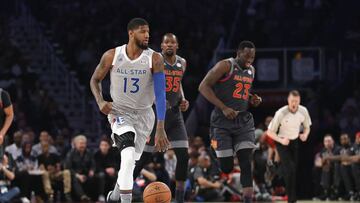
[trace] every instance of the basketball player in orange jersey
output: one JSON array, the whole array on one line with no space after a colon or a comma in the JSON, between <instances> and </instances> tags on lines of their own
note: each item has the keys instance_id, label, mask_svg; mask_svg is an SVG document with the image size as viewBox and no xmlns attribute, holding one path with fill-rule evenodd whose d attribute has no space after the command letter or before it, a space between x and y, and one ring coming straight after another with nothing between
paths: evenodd
<instances>
[{"instance_id":1,"label":"basketball player in orange jersey","mask_svg":"<svg viewBox=\"0 0 360 203\"><path fill-rule=\"evenodd\" d=\"M163 36L161 45L162 53L164 60L165 69L164 70L166 77L166 95L167 105L165 125L165 130L168 136L170 143L170 148L174 150L177 161L175 172L176 187L175 198L177 203L184 203L184 184L187 177L188 163L189 156L188 155L188 138L183 117L181 112L183 112L187 110L189 106L189 102L185 98L181 83L186 67L186 60L176 54L178 47L178 38L172 33L168 33ZM137 162L134 174L135 179L139 174L144 165L150 161L154 150L154 132L153 130L151 137L152 138L146 145L140 161Z\"/></svg>"},{"instance_id":2,"label":"basketball player in orange jersey","mask_svg":"<svg viewBox=\"0 0 360 203\"><path fill-rule=\"evenodd\" d=\"M199 90L202 95L215 106L211 116L210 129L211 145L214 149L219 160L221 169L225 173L230 173L233 169L233 156L236 155L239 161L239 165L241 169L241 183L243 187L243 196L244 202L251 202L253 193L252 182L251 155L255 145L255 133L254 120L252 115L248 110L249 102L254 106L261 104L261 98L255 94L250 94L255 74L255 70L252 64L255 57L255 45L249 41L242 41L239 45L236 58L231 58L220 61L209 71L199 86Z\"/></svg>"}]
</instances>

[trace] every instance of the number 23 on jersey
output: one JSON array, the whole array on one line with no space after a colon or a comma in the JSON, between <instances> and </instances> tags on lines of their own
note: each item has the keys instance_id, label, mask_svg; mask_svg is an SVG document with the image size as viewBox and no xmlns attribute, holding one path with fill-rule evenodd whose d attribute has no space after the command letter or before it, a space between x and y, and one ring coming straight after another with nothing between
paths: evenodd
<instances>
[{"instance_id":1,"label":"number 23 on jersey","mask_svg":"<svg viewBox=\"0 0 360 203\"><path fill-rule=\"evenodd\" d=\"M251 84L239 82L235 85L236 89L234 90L233 95L234 98L248 100L249 96L249 89L251 88ZM241 95L242 90L243 92Z\"/></svg>"}]
</instances>

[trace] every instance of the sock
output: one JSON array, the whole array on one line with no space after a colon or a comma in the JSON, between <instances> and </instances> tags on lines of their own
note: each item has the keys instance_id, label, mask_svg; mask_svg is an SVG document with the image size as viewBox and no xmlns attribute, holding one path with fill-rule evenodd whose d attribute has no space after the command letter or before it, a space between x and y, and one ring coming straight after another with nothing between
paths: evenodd
<instances>
[{"instance_id":1,"label":"sock","mask_svg":"<svg viewBox=\"0 0 360 203\"><path fill-rule=\"evenodd\" d=\"M125 194L120 194L121 199L121 203L131 203L132 199L132 193L127 193Z\"/></svg>"},{"instance_id":2,"label":"sock","mask_svg":"<svg viewBox=\"0 0 360 203\"><path fill-rule=\"evenodd\" d=\"M252 197L250 196L245 196L243 197L244 199L244 203L251 203L252 201Z\"/></svg>"},{"instance_id":3,"label":"sock","mask_svg":"<svg viewBox=\"0 0 360 203\"><path fill-rule=\"evenodd\" d=\"M244 203L250 203L252 202L253 188L251 187L245 187L247 188L243 188L243 195Z\"/></svg>"},{"instance_id":4,"label":"sock","mask_svg":"<svg viewBox=\"0 0 360 203\"><path fill-rule=\"evenodd\" d=\"M118 201L120 198L120 191L119 186L116 182L114 189L111 194L110 199L110 200L114 201Z\"/></svg>"},{"instance_id":5,"label":"sock","mask_svg":"<svg viewBox=\"0 0 360 203\"><path fill-rule=\"evenodd\" d=\"M176 188L175 195L176 203L184 203L184 196L185 194L184 189L180 189Z\"/></svg>"}]
</instances>

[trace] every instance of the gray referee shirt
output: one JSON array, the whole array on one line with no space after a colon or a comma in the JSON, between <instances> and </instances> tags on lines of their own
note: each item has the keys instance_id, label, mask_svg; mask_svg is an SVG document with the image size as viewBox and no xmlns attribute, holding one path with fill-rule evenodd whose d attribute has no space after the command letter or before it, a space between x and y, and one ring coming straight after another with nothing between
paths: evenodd
<instances>
[{"instance_id":1,"label":"gray referee shirt","mask_svg":"<svg viewBox=\"0 0 360 203\"><path fill-rule=\"evenodd\" d=\"M275 114L275 115L268 127L268 129L275 133L277 133L279 137L286 138L293 140L297 138L298 138L301 126L303 125L304 128L310 128L311 124L311 119L307 110L305 106L299 105L298 110L294 113L290 112L287 105L278 110Z\"/></svg>"}]
</instances>

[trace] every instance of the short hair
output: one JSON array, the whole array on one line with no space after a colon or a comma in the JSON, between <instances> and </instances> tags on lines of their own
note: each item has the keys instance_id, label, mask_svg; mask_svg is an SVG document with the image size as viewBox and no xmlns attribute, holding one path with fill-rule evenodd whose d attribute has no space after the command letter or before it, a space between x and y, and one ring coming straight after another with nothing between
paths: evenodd
<instances>
[{"instance_id":1,"label":"short hair","mask_svg":"<svg viewBox=\"0 0 360 203\"><path fill-rule=\"evenodd\" d=\"M127 26L127 29L128 31L136 29L140 26L149 25L147 21L145 19L141 18L134 18L130 20Z\"/></svg>"},{"instance_id":2,"label":"short hair","mask_svg":"<svg viewBox=\"0 0 360 203\"><path fill-rule=\"evenodd\" d=\"M78 143L77 142L82 140L86 142L87 142L87 139L85 135L80 135L82 134L78 135L74 138L73 142L74 140L74 143Z\"/></svg>"},{"instance_id":3,"label":"short hair","mask_svg":"<svg viewBox=\"0 0 360 203\"><path fill-rule=\"evenodd\" d=\"M255 48L255 46L253 42L249 41L241 41L238 47L238 50L244 50L246 48Z\"/></svg>"},{"instance_id":4,"label":"short hair","mask_svg":"<svg viewBox=\"0 0 360 203\"><path fill-rule=\"evenodd\" d=\"M105 135L103 135L100 140L100 143L104 141L105 142L109 144L111 147L111 142L109 138Z\"/></svg>"},{"instance_id":5,"label":"short hair","mask_svg":"<svg viewBox=\"0 0 360 203\"><path fill-rule=\"evenodd\" d=\"M163 35L162 40L163 41L165 37L175 37L175 38L178 42L177 36L173 33L167 33Z\"/></svg>"},{"instance_id":6,"label":"short hair","mask_svg":"<svg viewBox=\"0 0 360 203\"><path fill-rule=\"evenodd\" d=\"M324 137L324 139L328 137L332 139L333 139L332 135L328 133L329 134L325 134Z\"/></svg>"},{"instance_id":7,"label":"short hair","mask_svg":"<svg viewBox=\"0 0 360 203\"><path fill-rule=\"evenodd\" d=\"M298 90L292 90L289 92L289 96L292 95L293 96L297 96L295 97L300 96L300 94Z\"/></svg>"}]
</instances>

